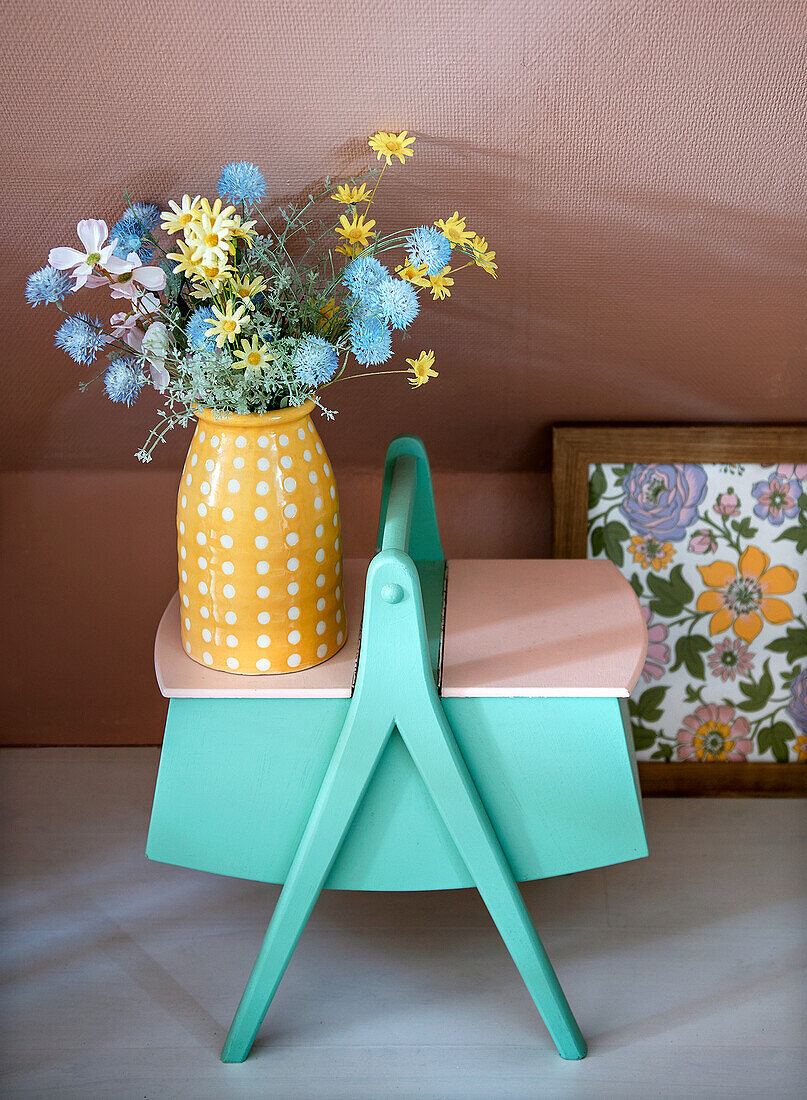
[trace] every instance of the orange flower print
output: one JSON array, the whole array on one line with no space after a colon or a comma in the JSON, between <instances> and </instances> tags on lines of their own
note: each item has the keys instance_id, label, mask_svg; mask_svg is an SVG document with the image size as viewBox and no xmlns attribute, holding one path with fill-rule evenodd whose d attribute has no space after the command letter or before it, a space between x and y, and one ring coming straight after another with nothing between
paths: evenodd
<instances>
[{"instance_id":1,"label":"orange flower print","mask_svg":"<svg viewBox=\"0 0 807 1100\"><path fill-rule=\"evenodd\" d=\"M661 542L651 535L632 537L628 548L634 559L634 563L640 564L643 569L652 567L654 571L658 571L665 567L673 558L675 551L670 542Z\"/></svg>"},{"instance_id":2,"label":"orange flower print","mask_svg":"<svg viewBox=\"0 0 807 1100\"><path fill-rule=\"evenodd\" d=\"M710 588L699 596L696 606L699 612L713 612L709 626L710 634L715 635L733 627L734 633L745 642L752 643L763 627L763 616L769 623L780 624L793 619L793 613L788 603L775 597L794 591L799 576L796 571L782 565L770 567L770 557L756 546L750 546L741 554L737 567L728 562L718 561L698 568L704 583Z\"/></svg>"},{"instance_id":3,"label":"orange flower print","mask_svg":"<svg viewBox=\"0 0 807 1100\"><path fill-rule=\"evenodd\" d=\"M797 736L794 747L797 757L797 762L802 763L807 763L807 735L801 734Z\"/></svg>"}]
</instances>

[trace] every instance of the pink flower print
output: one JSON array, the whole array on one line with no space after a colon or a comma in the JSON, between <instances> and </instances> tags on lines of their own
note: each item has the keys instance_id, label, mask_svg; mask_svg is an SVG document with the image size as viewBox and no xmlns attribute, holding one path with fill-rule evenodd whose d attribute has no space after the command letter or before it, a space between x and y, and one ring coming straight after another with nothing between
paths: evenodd
<instances>
[{"instance_id":1,"label":"pink flower print","mask_svg":"<svg viewBox=\"0 0 807 1100\"><path fill-rule=\"evenodd\" d=\"M737 515L740 510L740 504L738 496L735 494L732 487L728 491L718 495L713 510L717 513L723 516L730 516Z\"/></svg>"},{"instance_id":2,"label":"pink flower print","mask_svg":"<svg viewBox=\"0 0 807 1100\"><path fill-rule=\"evenodd\" d=\"M642 676L645 681L661 678L665 670L665 665L670 661L670 649L665 643L668 633L668 627L662 623L652 623L653 614L648 607L642 605L642 612L647 630L648 644L646 661L642 671Z\"/></svg>"},{"instance_id":3,"label":"pink flower print","mask_svg":"<svg viewBox=\"0 0 807 1100\"><path fill-rule=\"evenodd\" d=\"M688 550L692 553L703 554L717 551L717 543L709 530L705 529L698 529L693 534L688 546Z\"/></svg>"},{"instance_id":4,"label":"pink flower print","mask_svg":"<svg viewBox=\"0 0 807 1100\"><path fill-rule=\"evenodd\" d=\"M807 479L807 464L795 464L781 463L777 466L776 473L779 478L789 480L795 478L799 480Z\"/></svg>"},{"instance_id":5,"label":"pink flower print","mask_svg":"<svg viewBox=\"0 0 807 1100\"><path fill-rule=\"evenodd\" d=\"M760 519L766 519L775 526L781 526L785 517L794 518L798 512L799 506L798 499L803 491L799 480L787 480L771 473L767 481L756 482L752 489L752 494L758 501L753 510Z\"/></svg>"},{"instance_id":6,"label":"pink flower print","mask_svg":"<svg viewBox=\"0 0 807 1100\"><path fill-rule=\"evenodd\" d=\"M753 668L754 662L753 654L749 651L748 646L739 639L728 639L715 645L708 657L708 662L713 675L720 678L724 682L728 680L734 681L737 675L743 676Z\"/></svg>"},{"instance_id":7,"label":"pink flower print","mask_svg":"<svg viewBox=\"0 0 807 1100\"><path fill-rule=\"evenodd\" d=\"M710 703L699 706L694 714L687 716L683 722L685 728L679 729L677 736L677 755L679 760L689 762L745 762L748 754L753 748L748 721L743 717L735 718L734 707Z\"/></svg>"}]
</instances>

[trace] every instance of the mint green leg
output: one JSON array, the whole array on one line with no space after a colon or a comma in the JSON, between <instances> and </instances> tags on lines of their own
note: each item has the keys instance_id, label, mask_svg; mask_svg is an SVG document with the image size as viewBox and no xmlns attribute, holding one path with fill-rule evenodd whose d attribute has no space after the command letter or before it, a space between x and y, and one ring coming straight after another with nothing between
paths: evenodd
<instances>
[{"instance_id":1,"label":"mint green leg","mask_svg":"<svg viewBox=\"0 0 807 1100\"><path fill-rule=\"evenodd\" d=\"M254 966L235 1015L223 1049L222 1061L226 1063L243 1062L247 1056L354 816L392 730L392 722L386 725L354 696L356 706L351 706L342 732L293 861Z\"/></svg>"}]
</instances>

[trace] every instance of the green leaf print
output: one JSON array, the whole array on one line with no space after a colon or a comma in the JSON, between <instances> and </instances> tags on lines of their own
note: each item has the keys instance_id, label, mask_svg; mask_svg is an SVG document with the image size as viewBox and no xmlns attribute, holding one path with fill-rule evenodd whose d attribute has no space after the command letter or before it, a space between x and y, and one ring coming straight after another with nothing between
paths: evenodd
<instances>
[{"instance_id":1,"label":"green leaf print","mask_svg":"<svg viewBox=\"0 0 807 1100\"><path fill-rule=\"evenodd\" d=\"M789 758L789 752L787 742L795 739L796 734L787 723L780 721L771 724L771 726L761 729L758 734L758 748L760 753L771 751L776 761L785 764Z\"/></svg>"},{"instance_id":2,"label":"green leaf print","mask_svg":"<svg viewBox=\"0 0 807 1100\"><path fill-rule=\"evenodd\" d=\"M807 628L797 627L787 629L784 637L778 638L765 647L775 653L786 653L788 663L795 663L798 659L807 657Z\"/></svg>"},{"instance_id":3,"label":"green leaf print","mask_svg":"<svg viewBox=\"0 0 807 1100\"><path fill-rule=\"evenodd\" d=\"M697 635L689 635L678 638L675 647L675 662L671 667L671 671L676 671L683 663L691 676L701 680L705 679L705 667L702 655L712 649L712 643L705 638Z\"/></svg>"},{"instance_id":4,"label":"green leaf print","mask_svg":"<svg viewBox=\"0 0 807 1100\"><path fill-rule=\"evenodd\" d=\"M644 691L637 700L629 699L628 703L630 713L636 720L652 723L658 722L661 718L663 713L660 707L669 688L668 686L657 685Z\"/></svg>"},{"instance_id":5,"label":"green leaf print","mask_svg":"<svg viewBox=\"0 0 807 1100\"><path fill-rule=\"evenodd\" d=\"M595 508L606 491L607 487L607 480L600 464L597 464L589 482L589 501L588 506L590 510Z\"/></svg>"},{"instance_id":6,"label":"green leaf print","mask_svg":"<svg viewBox=\"0 0 807 1100\"><path fill-rule=\"evenodd\" d=\"M629 532L625 526L617 521L611 521L604 526L603 533L605 554L616 566L621 567L624 562L624 553L621 540L626 540L629 536Z\"/></svg>"},{"instance_id":7,"label":"green leaf print","mask_svg":"<svg viewBox=\"0 0 807 1100\"><path fill-rule=\"evenodd\" d=\"M668 578L656 576L649 576L647 581L648 586L654 597L649 604L651 611L663 617L673 618L680 614L684 608L693 598L694 592L683 576L683 566L679 564L673 567Z\"/></svg>"},{"instance_id":8,"label":"green leaf print","mask_svg":"<svg viewBox=\"0 0 807 1100\"><path fill-rule=\"evenodd\" d=\"M744 711L749 712L761 710L767 703L773 693L774 687L773 679L769 670L769 662L767 659L763 667L763 672L758 681L754 681L750 676L748 682L739 682L738 686L746 698L737 703L738 708Z\"/></svg>"}]
</instances>

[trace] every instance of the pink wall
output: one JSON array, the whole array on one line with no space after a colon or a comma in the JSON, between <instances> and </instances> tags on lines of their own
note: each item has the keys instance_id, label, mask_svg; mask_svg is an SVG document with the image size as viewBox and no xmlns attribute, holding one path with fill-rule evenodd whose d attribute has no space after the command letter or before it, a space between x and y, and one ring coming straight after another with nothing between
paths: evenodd
<instances>
[{"instance_id":1,"label":"pink wall","mask_svg":"<svg viewBox=\"0 0 807 1100\"><path fill-rule=\"evenodd\" d=\"M318 178L355 171L366 161L365 136L377 128L405 127L418 135L415 159L385 177L376 215L384 226L409 225L460 210L497 250L501 276L495 283L474 269L460 274L452 301L425 307L410 346L435 348L441 377L415 394L398 378L352 384L334 397L341 414L323 433L341 481L356 547L373 525L377 501L357 471L377 468L389 436L405 430L422 434L440 471L454 554L546 553L550 423L562 420L775 421L797 418L805 407L805 73L807 10L799 0L683 0L677 3L494 0L324 3L302 0L101 4L94 0L63 0L58 6L12 0L4 6L4 86L0 117L4 188L2 289L3 495L7 502L5 573L18 579L7 666L13 673L7 739L155 740L160 735L149 666L152 629L171 582L171 492L187 441L177 434L147 470L136 471L131 457L153 418L148 399L130 411L75 389L83 372L51 345L57 316L23 306L24 276L44 262L49 245L72 241L77 216L118 217L122 190L159 203L186 190L213 193L219 164L244 157L260 163L278 203L309 189ZM101 660L103 687L87 681L94 659ZM517 502L527 519L495 519ZM60 669L43 687L41 670L46 661ZM57 652L48 629L54 613L60 622ZM69 696L69 721L58 717L65 690Z\"/></svg>"}]
</instances>

